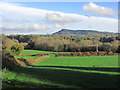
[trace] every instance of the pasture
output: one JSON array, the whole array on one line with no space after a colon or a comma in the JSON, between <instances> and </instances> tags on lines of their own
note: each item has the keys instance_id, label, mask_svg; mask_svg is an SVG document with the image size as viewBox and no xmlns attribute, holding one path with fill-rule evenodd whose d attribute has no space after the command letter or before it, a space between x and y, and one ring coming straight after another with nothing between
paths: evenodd
<instances>
[{"instance_id":1,"label":"pasture","mask_svg":"<svg viewBox=\"0 0 120 90\"><path fill-rule=\"evenodd\" d=\"M44 53L48 53L52 54L59 53L71 53L69 52L57 52L47 51L35 50L25 50L20 54L27 55L39 54L42 53L40 54Z\"/></svg>"},{"instance_id":2,"label":"pasture","mask_svg":"<svg viewBox=\"0 0 120 90\"><path fill-rule=\"evenodd\" d=\"M44 58L46 59L37 64L38 65L53 66L67 66L82 67L118 67L118 56L83 56L79 57L52 57Z\"/></svg>"},{"instance_id":3,"label":"pasture","mask_svg":"<svg viewBox=\"0 0 120 90\"><path fill-rule=\"evenodd\" d=\"M25 50L20 54L26 55L30 55L42 53L52 53L47 51L34 50Z\"/></svg>"},{"instance_id":4,"label":"pasture","mask_svg":"<svg viewBox=\"0 0 120 90\"><path fill-rule=\"evenodd\" d=\"M53 57L47 57L43 60L39 62L38 61L36 65L29 66L17 67L12 71L3 70L4 78L3 84L4 88L47 88L76 88L84 90L86 90L90 88L118 88L118 79L120 74L119 71L118 60L118 56L90 56L72 57L57 57L51 56ZM54 54L55 52L42 51L32 50L26 50L21 54L27 55L31 55L41 53L46 53ZM30 58L35 59L39 57L37 56L17 56L17 58L22 58L26 59Z\"/></svg>"}]
</instances>

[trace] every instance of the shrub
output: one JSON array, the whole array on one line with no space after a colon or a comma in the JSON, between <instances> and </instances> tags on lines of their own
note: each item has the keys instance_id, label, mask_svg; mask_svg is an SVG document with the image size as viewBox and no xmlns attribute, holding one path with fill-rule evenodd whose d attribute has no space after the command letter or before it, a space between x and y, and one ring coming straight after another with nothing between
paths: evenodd
<instances>
[{"instance_id":1,"label":"shrub","mask_svg":"<svg viewBox=\"0 0 120 90\"><path fill-rule=\"evenodd\" d=\"M111 49L112 52L116 53L118 48L117 46L112 46Z\"/></svg>"},{"instance_id":2,"label":"shrub","mask_svg":"<svg viewBox=\"0 0 120 90\"><path fill-rule=\"evenodd\" d=\"M10 49L10 53L13 55L17 55L21 53L24 49L24 47L23 46L19 44L17 44L13 45Z\"/></svg>"},{"instance_id":3,"label":"shrub","mask_svg":"<svg viewBox=\"0 0 120 90\"><path fill-rule=\"evenodd\" d=\"M111 44L107 43L106 44L100 45L99 48L100 51L103 51L107 52L111 51L111 46L112 48Z\"/></svg>"},{"instance_id":4,"label":"shrub","mask_svg":"<svg viewBox=\"0 0 120 90\"><path fill-rule=\"evenodd\" d=\"M7 75L9 71L7 68L3 68L0 72L1 76L1 78L3 81L7 79Z\"/></svg>"},{"instance_id":5,"label":"shrub","mask_svg":"<svg viewBox=\"0 0 120 90\"><path fill-rule=\"evenodd\" d=\"M118 53L120 53L120 45L117 50Z\"/></svg>"}]
</instances>

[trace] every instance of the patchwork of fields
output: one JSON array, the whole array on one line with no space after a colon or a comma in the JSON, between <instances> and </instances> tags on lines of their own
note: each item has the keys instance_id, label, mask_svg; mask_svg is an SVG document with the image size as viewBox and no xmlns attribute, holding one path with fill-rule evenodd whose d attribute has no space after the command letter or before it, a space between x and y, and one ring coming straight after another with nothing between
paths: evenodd
<instances>
[{"instance_id":1,"label":"patchwork of fields","mask_svg":"<svg viewBox=\"0 0 120 90\"><path fill-rule=\"evenodd\" d=\"M83 88L81 89L90 88L113 88L113 87L117 88L118 86L118 76L120 75L119 71L118 60L118 56L94 56L68 57L54 57L54 55L53 54L57 52L40 51L34 50L25 50L25 51L21 53L25 55L30 55L42 53L48 53L52 54L51 57L47 57L43 60L39 62L35 65L29 66L19 67L15 69L15 70L11 72L7 72L5 79L6 80L8 80L2 84L6 87L18 87L29 88L27 87L34 88L46 88L50 87L65 88ZM15 56L18 58L30 59L36 59L40 57L38 56Z\"/></svg>"}]
</instances>

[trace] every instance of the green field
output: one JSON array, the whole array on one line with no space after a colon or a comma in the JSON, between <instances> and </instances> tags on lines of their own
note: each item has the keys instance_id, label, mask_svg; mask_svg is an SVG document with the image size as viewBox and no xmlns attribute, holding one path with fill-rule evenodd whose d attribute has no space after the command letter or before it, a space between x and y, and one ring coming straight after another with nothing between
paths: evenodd
<instances>
[{"instance_id":1,"label":"green field","mask_svg":"<svg viewBox=\"0 0 120 90\"><path fill-rule=\"evenodd\" d=\"M120 74L118 71L118 56L90 56L72 57L57 57L51 56L53 57L48 57L41 61L36 64L37 65L32 66L16 67L13 71L9 71L5 70L3 72L4 77L3 78L3 84L4 88L9 87L28 88L78 88L84 90L84 89L87 90L87 88L114 88L118 87L118 75L120 75ZM50 53L55 54L52 52L43 51L31 50L26 50L21 54L28 55L29 55L41 53ZM17 58L26 58L24 59L31 58L35 59L39 57L27 56L21 57L23 56L17 56Z\"/></svg>"},{"instance_id":2,"label":"green field","mask_svg":"<svg viewBox=\"0 0 120 90\"><path fill-rule=\"evenodd\" d=\"M43 53L48 53L52 54L59 53L71 53L69 52L58 52L46 51L34 50L25 50L20 54L27 55L31 55Z\"/></svg>"},{"instance_id":3,"label":"green field","mask_svg":"<svg viewBox=\"0 0 120 90\"><path fill-rule=\"evenodd\" d=\"M34 50L25 50L20 54L27 55L32 55L42 53L52 53L47 51Z\"/></svg>"},{"instance_id":4,"label":"green field","mask_svg":"<svg viewBox=\"0 0 120 90\"><path fill-rule=\"evenodd\" d=\"M67 66L82 67L118 67L118 56L84 56L82 57L49 57L37 64L38 65L53 66Z\"/></svg>"},{"instance_id":5,"label":"green field","mask_svg":"<svg viewBox=\"0 0 120 90\"><path fill-rule=\"evenodd\" d=\"M117 71L116 74L112 72L111 73L109 72L86 70L72 69L62 68L58 68L40 67L20 67L22 68L17 68L13 70L15 71L9 72L4 73L6 74L3 82L4 88L11 88L9 87L18 88L82 88L82 90L88 90L85 88L114 88L118 87L117 82L118 84Z\"/></svg>"}]
</instances>

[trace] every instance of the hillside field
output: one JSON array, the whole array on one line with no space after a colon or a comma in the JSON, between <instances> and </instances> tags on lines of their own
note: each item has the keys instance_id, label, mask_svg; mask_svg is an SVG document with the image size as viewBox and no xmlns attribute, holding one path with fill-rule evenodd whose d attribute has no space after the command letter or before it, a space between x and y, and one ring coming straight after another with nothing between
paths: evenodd
<instances>
[{"instance_id":1,"label":"hillside field","mask_svg":"<svg viewBox=\"0 0 120 90\"><path fill-rule=\"evenodd\" d=\"M38 65L53 66L67 66L82 67L118 67L118 56L83 56L81 57L49 57L37 64Z\"/></svg>"},{"instance_id":2,"label":"hillside field","mask_svg":"<svg viewBox=\"0 0 120 90\"><path fill-rule=\"evenodd\" d=\"M45 59L37 63L36 65L30 66L16 67L13 71L9 71L5 70L3 71L4 77L3 85L5 89L7 87L10 88L53 88L81 88L84 90L91 88L117 88L118 86L118 76L120 75L119 71L118 62L118 56L90 56L72 57L54 57L54 54L53 56L45 58ZM41 53L48 53L52 54L56 53L46 51L30 50L24 50L22 53L22 54L27 55L31 55ZM35 59L39 57L28 56L17 56L17 58L22 58L26 59L30 58Z\"/></svg>"}]
</instances>

